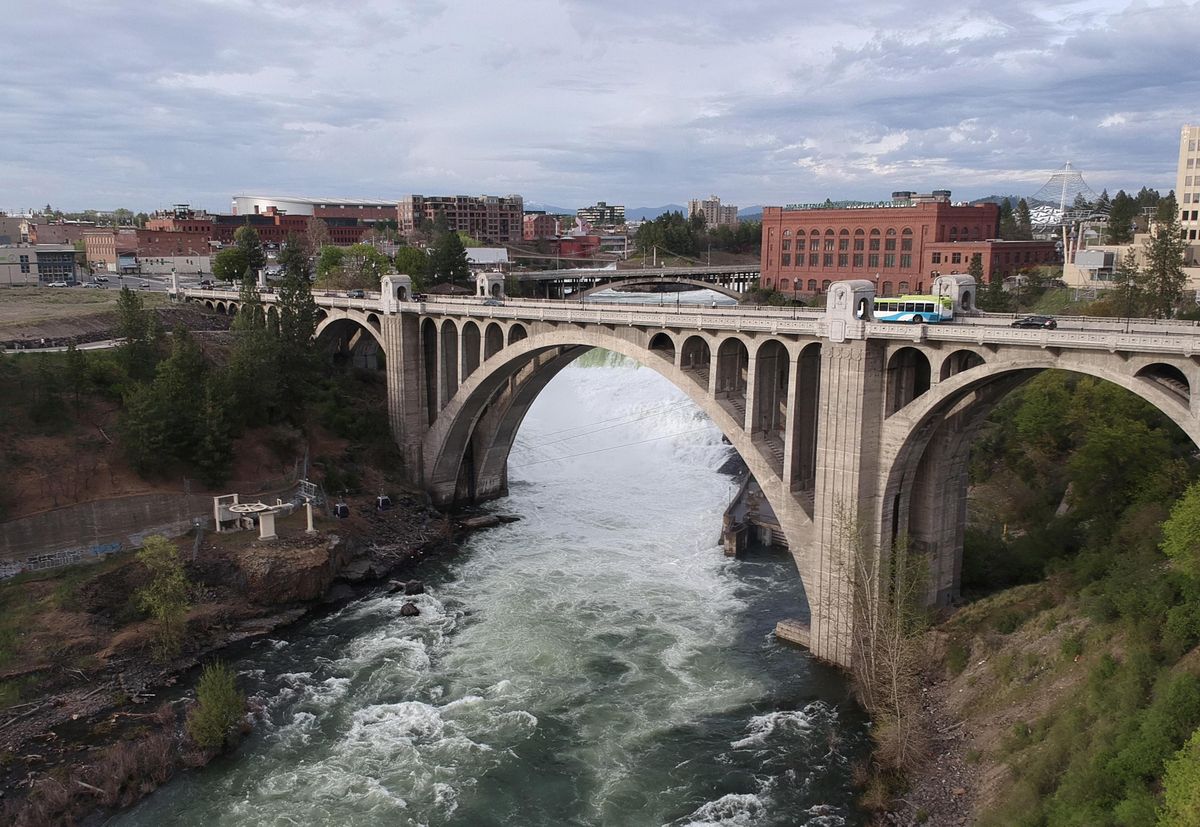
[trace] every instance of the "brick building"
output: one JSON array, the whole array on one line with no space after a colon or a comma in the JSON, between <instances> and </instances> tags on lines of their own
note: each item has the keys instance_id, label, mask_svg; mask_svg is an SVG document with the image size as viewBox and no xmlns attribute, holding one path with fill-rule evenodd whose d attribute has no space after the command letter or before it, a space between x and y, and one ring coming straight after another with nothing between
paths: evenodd
<instances>
[{"instance_id":1,"label":"brick building","mask_svg":"<svg viewBox=\"0 0 1200 827\"><path fill-rule=\"evenodd\" d=\"M120 229L101 229L85 232L83 238L87 262L93 269L107 272L128 273L137 271L137 255L138 243L137 230L130 228Z\"/></svg>"},{"instance_id":2,"label":"brick building","mask_svg":"<svg viewBox=\"0 0 1200 827\"><path fill-rule=\"evenodd\" d=\"M524 217L523 198L519 195L499 196L426 196L414 194L401 199L395 209L400 232L411 233L423 222L434 222L439 214L443 216L449 228L466 233L472 237L490 244L516 243L522 241L524 236Z\"/></svg>"},{"instance_id":3,"label":"brick building","mask_svg":"<svg viewBox=\"0 0 1200 827\"><path fill-rule=\"evenodd\" d=\"M95 222L77 221L61 221L50 223L29 223L27 233L29 243L40 244L72 244L83 241L83 233L97 229Z\"/></svg>"},{"instance_id":4,"label":"brick building","mask_svg":"<svg viewBox=\"0 0 1200 827\"><path fill-rule=\"evenodd\" d=\"M523 219L523 240L543 240L557 238L559 231L559 225L557 217L543 212L526 212Z\"/></svg>"},{"instance_id":5,"label":"brick building","mask_svg":"<svg viewBox=\"0 0 1200 827\"><path fill-rule=\"evenodd\" d=\"M794 295L822 294L834 280L865 279L876 283L879 296L923 292L938 273L967 272L973 254L981 254L985 276L1011 274L1022 267L1054 262L1058 255L1053 242L1011 242L998 240L999 208L997 204L953 204L948 190L925 195L898 191L889 202L839 207L824 205L797 205L765 208L762 222L761 285Z\"/></svg>"}]
</instances>

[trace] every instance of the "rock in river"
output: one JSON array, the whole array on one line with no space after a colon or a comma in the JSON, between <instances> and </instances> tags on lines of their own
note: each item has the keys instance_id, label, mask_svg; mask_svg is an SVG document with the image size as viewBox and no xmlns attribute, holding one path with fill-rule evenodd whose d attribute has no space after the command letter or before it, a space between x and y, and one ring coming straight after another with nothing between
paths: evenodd
<instances>
[{"instance_id":1,"label":"rock in river","mask_svg":"<svg viewBox=\"0 0 1200 827\"><path fill-rule=\"evenodd\" d=\"M414 603L408 602L401 607L401 616L410 617L418 616L420 612L419 608Z\"/></svg>"}]
</instances>

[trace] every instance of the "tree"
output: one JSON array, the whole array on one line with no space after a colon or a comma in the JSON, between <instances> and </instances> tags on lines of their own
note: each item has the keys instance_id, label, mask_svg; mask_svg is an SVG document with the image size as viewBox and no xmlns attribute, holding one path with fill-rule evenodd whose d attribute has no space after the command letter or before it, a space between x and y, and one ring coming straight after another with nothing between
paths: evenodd
<instances>
[{"instance_id":1,"label":"tree","mask_svg":"<svg viewBox=\"0 0 1200 827\"><path fill-rule=\"evenodd\" d=\"M1113 244L1123 244L1132 240L1133 234L1134 220L1139 210L1137 202L1123 190L1119 190L1112 200L1108 220L1108 243Z\"/></svg>"},{"instance_id":2,"label":"tree","mask_svg":"<svg viewBox=\"0 0 1200 827\"><path fill-rule=\"evenodd\" d=\"M235 246L242 251L245 265L256 275L266 264L266 256L258 233L252 226L246 224L236 230L234 236Z\"/></svg>"},{"instance_id":3,"label":"tree","mask_svg":"<svg viewBox=\"0 0 1200 827\"><path fill-rule=\"evenodd\" d=\"M1193 483L1171 509L1170 517L1163 522L1161 549L1172 562L1175 567L1194 579L1200 579L1200 483Z\"/></svg>"},{"instance_id":4,"label":"tree","mask_svg":"<svg viewBox=\"0 0 1200 827\"><path fill-rule=\"evenodd\" d=\"M213 275L219 280L231 283L242 281L249 273L253 278L246 258L245 251L237 247L228 247L221 250L213 257L212 264Z\"/></svg>"},{"instance_id":5,"label":"tree","mask_svg":"<svg viewBox=\"0 0 1200 827\"><path fill-rule=\"evenodd\" d=\"M999 235L1001 239L1008 240L1015 240L1019 234L1012 204L1010 199L1006 197L1000 204L1000 220Z\"/></svg>"},{"instance_id":6,"label":"tree","mask_svg":"<svg viewBox=\"0 0 1200 827\"><path fill-rule=\"evenodd\" d=\"M394 265L398 273L408 275L412 280L414 292L423 292L425 288L429 274L430 264L430 255L423 250L413 247L406 246L397 249L394 258Z\"/></svg>"},{"instance_id":7,"label":"tree","mask_svg":"<svg viewBox=\"0 0 1200 827\"><path fill-rule=\"evenodd\" d=\"M76 408L80 407L81 395L90 385L90 379L86 355L76 347L75 342L68 343L66 354L66 374L69 387L73 395L73 401Z\"/></svg>"},{"instance_id":8,"label":"tree","mask_svg":"<svg viewBox=\"0 0 1200 827\"><path fill-rule=\"evenodd\" d=\"M467 282L470 274L467 253L457 232L445 232L438 239L432 256L433 282L438 283L446 282L454 284L460 281Z\"/></svg>"},{"instance_id":9,"label":"tree","mask_svg":"<svg viewBox=\"0 0 1200 827\"><path fill-rule=\"evenodd\" d=\"M211 487L221 484L228 479L233 459L233 428L229 413L235 408L232 395L218 379L210 376L205 383L203 406L200 419L200 432L195 462L203 482Z\"/></svg>"},{"instance_id":10,"label":"tree","mask_svg":"<svg viewBox=\"0 0 1200 827\"><path fill-rule=\"evenodd\" d=\"M1163 778L1164 801L1158 813L1158 827L1197 827L1200 823L1200 730L1197 730L1171 760L1166 763Z\"/></svg>"},{"instance_id":11,"label":"tree","mask_svg":"<svg viewBox=\"0 0 1200 827\"><path fill-rule=\"evenodd\" d=\"M1141 315L1145 299L1141 286L1142 278L1137 262L1136 255L1133 251L1129 250L1121 256L1118 265L1113 274L1113 289L1117 303L1117 308L1121 316L1128 319Z\"/></svg>"},{"instance_id":12,"label":"tree","mask_svg":"<svg viewBox=\"0 0 1200 827\"><path fill-rule=\"evenodd\" d=\"M229 362L229 378L227 391L231 395L237 420L244 424L260 424L272 420L278 403L278 345L277 332L270 329L264 313L261 298L252 279L246 278L242 284L239 309L232 326L234 340Z\"/></svg>"},{"instance_id":13,"label":"tree","mask_svg":"<svg viewBox=\"0 0 1200 827\"><path fill-rule=\"evenodd\" d=\"M1014 220L1016 225L1017 235L1017 240L1032 240L1032 222L1030 209L1026 200L1022 197L1018 202L1014 215Z\"/></svg>"},{"instance_id":14,"label":"tree","mask_svg":"<svg viewBox=\"0 0 1200 827\"><path fill-rule=\"evenodd\" d=\"M117 337L124 341L119 350L120 359L128 376L135 380L147 380L152 376L156 359L158 331L156 320L145 310L141 297L127 287L122 287L117 302Z\"/></svg>"},{"instance_id":15,"label":"tree","mask_svg":"<svg viewBox=\"0 0 1200 827\"><path fill-rule=\"evenodd\" d=\"M179 654L186 626L186 617L189 606L188 596L189 584L175 546L162 536L154 535L146 538L142 548L137 554L137 558L150 572L150 583L137 592L137 600L142 609L150 614L155 626L155 656L162 661Z\"/></svg>"},{"instance_id":16,"label":"tree","mask_svg":"<svg viewBox=\"0 0 1200 827\"><path fill-rule=\"evenodd\" d=\"M362 243L351 246L345 250L342 266L342 285L348 288L358 288L378 291L383 274L388 271L391 262L387 256L372 245Z\"/></svg>"},{"instance_id":17,"label":"tree","mask_svg":"<svg viewBox=\"0 0 1200 827\"><path fill-rule=\"evenodd\" d=\"M221 662L214 662L205 666L197 687L197 704L189 714L186 726L189 736L200 746L206 749L215 749L222 746L245 712L245 698L237 689L235 675L227 665Z\"/></svg>"},{"instance_id":18,"label":"tree","mask_svg":"<svg viewBox=\"0 0 1200 827\"><path fill-rule=\"evenodd\" d=\"M156 407L165 424L170 457L185 463L195 462L201 437L205 377L207 372L207 364L199 344L181 324L172 334L171 355L159 365L152 389L157 398Z\"/></svg>"},{"instance_id":19,"label":"tree","mask_svg":"<svg viewBox=\"0 0 1200 827\"><path fill-rule=\"evenodd\" d=\"M286 413L295 416L301 415L303 403L315 368L313 339L317 324L317 308L311 292L311 272L308 258L298 240L293 237L288 240L278 258L283 270L277 305L280 317L278 338L279 356L279 380L281 406Z\"/></svg>"},{"instance_id":20,"label":"tree","mask_svg":"<svg viewBox=\"0 0 1200 827\"><path fill-rule=\"evenodd\" d=\"M160 406L160 398L151 385L138 383L125 393L119 426L126 457L133 469L142 477L159 472L165 467L170 455L170 446L167 438L165 413Z\"/></svg>"},{"instance_id":21,"label":"tree","mask_svg":"<svg viewBox=\"0 0 1200 827\"><path fill-rule=\"evenodd\" d=\"M319 218L311 217L307 224L305 234L305 248L309 256L317 256L324 247L332 243L327 223Z\"/></svg>"},{"instance_id":22,"label":"tree","mask_svg":"<svg viewBox=\"0 0 1200 827\"><path fill-rule=\"evenodd\" d=\"M1147 306L1152 315L1157 318L1169 317L1180 303L1187 280L1184 269L1186 242L1182 237L1176 211L1172 203L1170 210L1164 213L1164 219L1158 223L1144 243L1143 262L1141 284L1147 300ZM1168 204L1174 199L1167 199Z\"/></svg>"},{"instance_id":23,"label":"tree","mask_svg":"<svg viewBox=\"0 0 1200 827\"><path fill-rule=\"evenodd\" d=\"M974 253L971 258L968 268L968 273L975 281L977 286L984 284L984 273L981 253Z\"/></svg>"},{"instance_id":24,"label":"tree","mask_svg":"<svg viewBox=\"0 0 1200 827\"><path fill-rule=\"evenodd\" d=\"M319 283L332 285L336 284L342 266L345 259L345 248L329 245L321 248L317 257L317 279Z\"/></svg>"}]
</instances>

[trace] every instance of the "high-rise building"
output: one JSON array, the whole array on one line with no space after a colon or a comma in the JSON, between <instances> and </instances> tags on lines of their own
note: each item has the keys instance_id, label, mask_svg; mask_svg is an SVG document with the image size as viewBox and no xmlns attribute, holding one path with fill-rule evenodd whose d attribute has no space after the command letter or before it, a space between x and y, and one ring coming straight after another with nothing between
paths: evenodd
<instances>
[{"instance_id":1,"label":"high-rise building","mask_svg":"<svg viewBox=\"0 0 1200 827\"><path fill-rule=\"evenodd\" d=\"M576 217L595 227L602 226L617 226L625 224L625 205L610 205L603 201L599 201L595 205L578 209L576 213Z\"/></svg>"},{"instance_id":2,"label":"high-rise building","mask_svg":"<svg viewBox=\"0 0 1200 827\"><path fill-rule=\"evenodd\" d=\"M416 194L400 198L397 208L399 231L409 234L424 222L434 222L440 213L449 228L466 233L472 237L491 244L514 243L522 241L524 232L524 216L523 199L521 195L495 196L426 196Z\"/></svg>"},{"instance_id":3,"label":"high-rise building","mask_svg":"<svg viewBox=\"0 0 1200 827\"><path fill-rule=\"evenodd\" d=\"M708 199L693 199L688 201L688 215L689 219L698 213L704 214L706 226L713 227L724 225L735 226L738 222L738 207L734 205L722 206L719 196L713 195Z\"/></svg>"},{"instance_id":4,"label":"high-rise building","mask_svg":"<svg viewBox=\"0 0 1200 827\"><path fill-rule=\"evenodd\" d=\"M1175 191L1184 239L1193 244L1200 242L1200 126L1186 125L1181 130Z\"/></svg>"}]
</instances>

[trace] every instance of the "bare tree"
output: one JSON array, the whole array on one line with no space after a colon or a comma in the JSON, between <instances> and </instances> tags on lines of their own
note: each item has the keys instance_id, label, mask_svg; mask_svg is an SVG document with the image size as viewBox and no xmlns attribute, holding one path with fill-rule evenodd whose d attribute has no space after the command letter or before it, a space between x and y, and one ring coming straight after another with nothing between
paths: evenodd
<instances>
[{"instance_id":1,"label":"bare tree","mask_svg":"<svg viewBox=\"0 0 1200 827\"><path fill-rule=\"evenodd\" d=\"M923 605L928 570L924 558L911 552L907 540L902 536L883 554L848 508L839 508L836 532L844 546L842 558L852 567L853 611L852 673L857 698L874 719L875 760L883 770L902 772L912 769L918 762L924 748L919 716L919 665L921 654L920 634L926 621Z\"/></svg>"}]
</instances>

